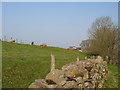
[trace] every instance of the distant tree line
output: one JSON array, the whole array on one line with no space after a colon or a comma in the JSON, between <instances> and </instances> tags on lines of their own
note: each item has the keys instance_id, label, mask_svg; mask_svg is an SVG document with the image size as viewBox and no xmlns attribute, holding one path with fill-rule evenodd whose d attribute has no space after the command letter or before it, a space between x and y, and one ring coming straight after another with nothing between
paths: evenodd
<instances>
[{"instance_id":1,"label":"distant tree line","mask_svg":"<svg viewBox=\"0 0 120 90\"><path fill-rule=\"evenodd\" d=\"M107 62L110 63L115 63L115 64L117 63L118 65L118 53L120 52L119 48L120 44L120 36L118 34L120 33L118 29L118 26L114 24L110 17L109 16L105 16L103 17L97 18L90 28L88 30L89 35L89 39L87 40L82 41L82 43L80 45L83 50L91 53L95 55L99 55L103 57L105 60L107 56Z\"/></svg>"}]
</instances>

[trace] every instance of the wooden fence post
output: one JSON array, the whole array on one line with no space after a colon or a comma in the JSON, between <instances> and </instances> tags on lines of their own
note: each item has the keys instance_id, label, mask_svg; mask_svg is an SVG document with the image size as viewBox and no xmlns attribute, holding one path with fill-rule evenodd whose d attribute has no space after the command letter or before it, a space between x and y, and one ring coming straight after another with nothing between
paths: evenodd
<instances>
[{"instance_id":1,"label":"wooden fence post","mask_svg":"<svg viewBox=\"0 0 120 90\"><path fill-rule=\"evenodd\" d=\"M95 56L93 54L93 59L95 59Z\"/></svg>"},{"instance_id":2,"label":"wooden fence post","mask_svg":"<svg viewBox=\"0 0 120 90\"><path fill-rule=\"evenodd\" d=\"M18 39L16 39L16 43L18 43Z\"/></svg>"},{"instance_id":3,"label":"wooden fence post","mask_svg":"<svg viewBox=\"0 0 120 90\"><path fill-rule=\"evenodd\" d=\"M106 56L106 60L108 64L109 61L109 56Z\"/></svg>"},{"instance_id":4,"label":"wooden fence post","mask_svg":"<svg viewBox=\"0 0 120 90\"><path fill-rule=\"evenodd\" d=\"M51 54L51 71L55 70L55 55Z\"/></svg>"},{"instance_id":5,"label":"wooden fence post","mask_svg":"<svg viewBox=\"0 0 120 90\"><path fill-rule=\"evenodd\" d=\"M4 36L4 41L7 41L6 36Z\"/></svg>"},{"instance_id":6,"label":"wooden fence post","mask_svg":"<svg viewBox=\"0 0 120 90\"><path fill-rule=\"evenodd\" d=\"M77 61L79 61L79 55L77 58Z\"/></svg>"}]
</instances>

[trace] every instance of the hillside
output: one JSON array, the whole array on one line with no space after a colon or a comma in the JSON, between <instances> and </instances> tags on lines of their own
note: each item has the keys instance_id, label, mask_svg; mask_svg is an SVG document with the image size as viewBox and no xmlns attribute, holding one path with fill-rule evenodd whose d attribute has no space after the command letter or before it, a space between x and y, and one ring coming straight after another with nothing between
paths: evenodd
<instances>
[{"instance_id":1,"label":"hillside","mask_svg":"<svg viewBox=\"0 0 120 90\"><path fill-rule=\"evenodd\" d=\"M2 66L3 74L2 72L3 78L2 76L3 81L2 84L3 88L27 88L35 79L44 78L45 78L46 74L50 71L50 64L51 56L50 58L51 53L55 54L56 58L56 68L60 69L63 65L67 64L73 61L76 61L76 57L79 56L80 58L80 60L84 60L85 56L88 56L89 54L81 52L74 50L68 50L60 48L55 47L51 47L43 48L40 46L32 45L18 44L16 43L2 42ZM108 65L109 73L108 81L107 79L105 82L104 87L109 88L118 88L118 76L117 78L118 73L118 69L116 66L112 65Z\"/></svg>"},{"instance_id":2,"label":"hillside","mask_svg":"<svg viewBox=\"0 0 120 90\"><path fill-rule=\"evenodd\" d=\"M3 88L27 88L29 84L35 80L35 79L44 78L46 74L50 71L50 64L51 56L50 58L51 53L55 54L56 58L56 68L60 69L62 66L70 62L75 61L76 61L76 57L79 56L81 60L87 55L86 53L82 53L78 51L74 50L68 50L60 48L55 47L51 47L43 48L40 46L32 45L18 44L16 43L2 42L2 53L3 75Z\"/></svg>"}]
</instances>

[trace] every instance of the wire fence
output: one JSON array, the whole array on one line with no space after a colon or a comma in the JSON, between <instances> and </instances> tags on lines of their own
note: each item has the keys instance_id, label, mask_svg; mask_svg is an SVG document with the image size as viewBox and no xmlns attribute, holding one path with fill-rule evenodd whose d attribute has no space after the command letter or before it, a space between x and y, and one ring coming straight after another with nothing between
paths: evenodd
<instances>
[{"instance_id":1,"label":"wire fence","mask_svg":"<svg viewBox=\"0 0 120 90\"><path fill-rule=\"evenodd\" d=\"M5 36L6 35L2 36L2 39L1 37L0 41L3 41L10 42L10 40L15 40L14 44L15 43L26 44L30 44L30 46L32 41L28 40L25 40L13 37ZM34 42L34 45L41 45L37 42Z\"/></svg>"},{"instance_id":2,"label":"wire fence","mask_svg":"<svg viewBox=\"0 0 120 90\"><path fill-rule=\"evenodd\" d=\"M51 60L51 57L49 56L32 56L18 57L4 57L3 55L2 59L5 60L32 60L30 59L34 60L38 60L38 59L43 61L47 60ZM98 59L96 58L91 58L93 57L89 58L79 58L79 60L78 59L77 57L74 57L70 59L70 58L66 56L67 57L61 58L63 59L61 60L58 59L62 59L59 57L58 57L55 59L59 62L67 62L72 60L73 61L79 61L83 60L92 59Z\"/></svg>"},{"instance_id":3,"label":"wire fence","mask_svg":"<svg viewBox=\"0 0 120 90\"><path fill-rule=\"evenodd\" d=\"M50 58L50 56L31 56L33 57L29 56L31 57L1 57L4 59L25 59L38 58Z\"/></svg>"},{"instance_id":4,"label":"wire fence","mask_svg":"<svg viewBox=\"0 0 120 90\"><path fill-rule=\"evenodd\" d=\"M13 37L10 37L5 35L1 37L3 38L1 39L0 40L3 41L10 42L10 40L15 40L14 44L15 43L26 44L32 45L31 44L32 41L24 40ZM46 56L38 56L34 57L1 57L5 59L5 58L8 59L23 59L36 58L46 58ZM97 58L95 57L85 57L85 59L91 58L89 59ZM40 45L40 43L36 42L34 42L34 45Z\"/></svg>"}]
</instances>

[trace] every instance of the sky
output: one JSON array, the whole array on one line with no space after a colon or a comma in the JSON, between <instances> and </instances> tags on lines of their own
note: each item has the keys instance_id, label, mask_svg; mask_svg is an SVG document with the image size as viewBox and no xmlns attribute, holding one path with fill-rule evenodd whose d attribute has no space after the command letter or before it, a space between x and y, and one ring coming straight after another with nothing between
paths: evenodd
<instances>
[{"instance_id":1,"label":"sky","mask_svg":"<svg viewBox=\"0 0 120 90\"><path fill-rule=\"evenodd\" d=\"M2 5L2 37L6 36L6 38L8 38L12 37L12 39L16 39L21 40L25 43L29 43L32 41L39 45L43 43L45 43L50 46L52 46L66 48L70 46L79 46L79 45L83 39L84 40L88 39L88 29L96 19L102 16L109 16L111 17L113 22L117 23L118 21L118 3L116 2L3 2Z\"/></svg>"},{"instance_id":2,"label":"sky","mask_svg":"<svg viewBox=\"0 0 120 90\"><path fill-rule=\"evenodd\" d=\"M0 39L2 36L2 3L0 1Z\"/></svg>"}]
</instances>

